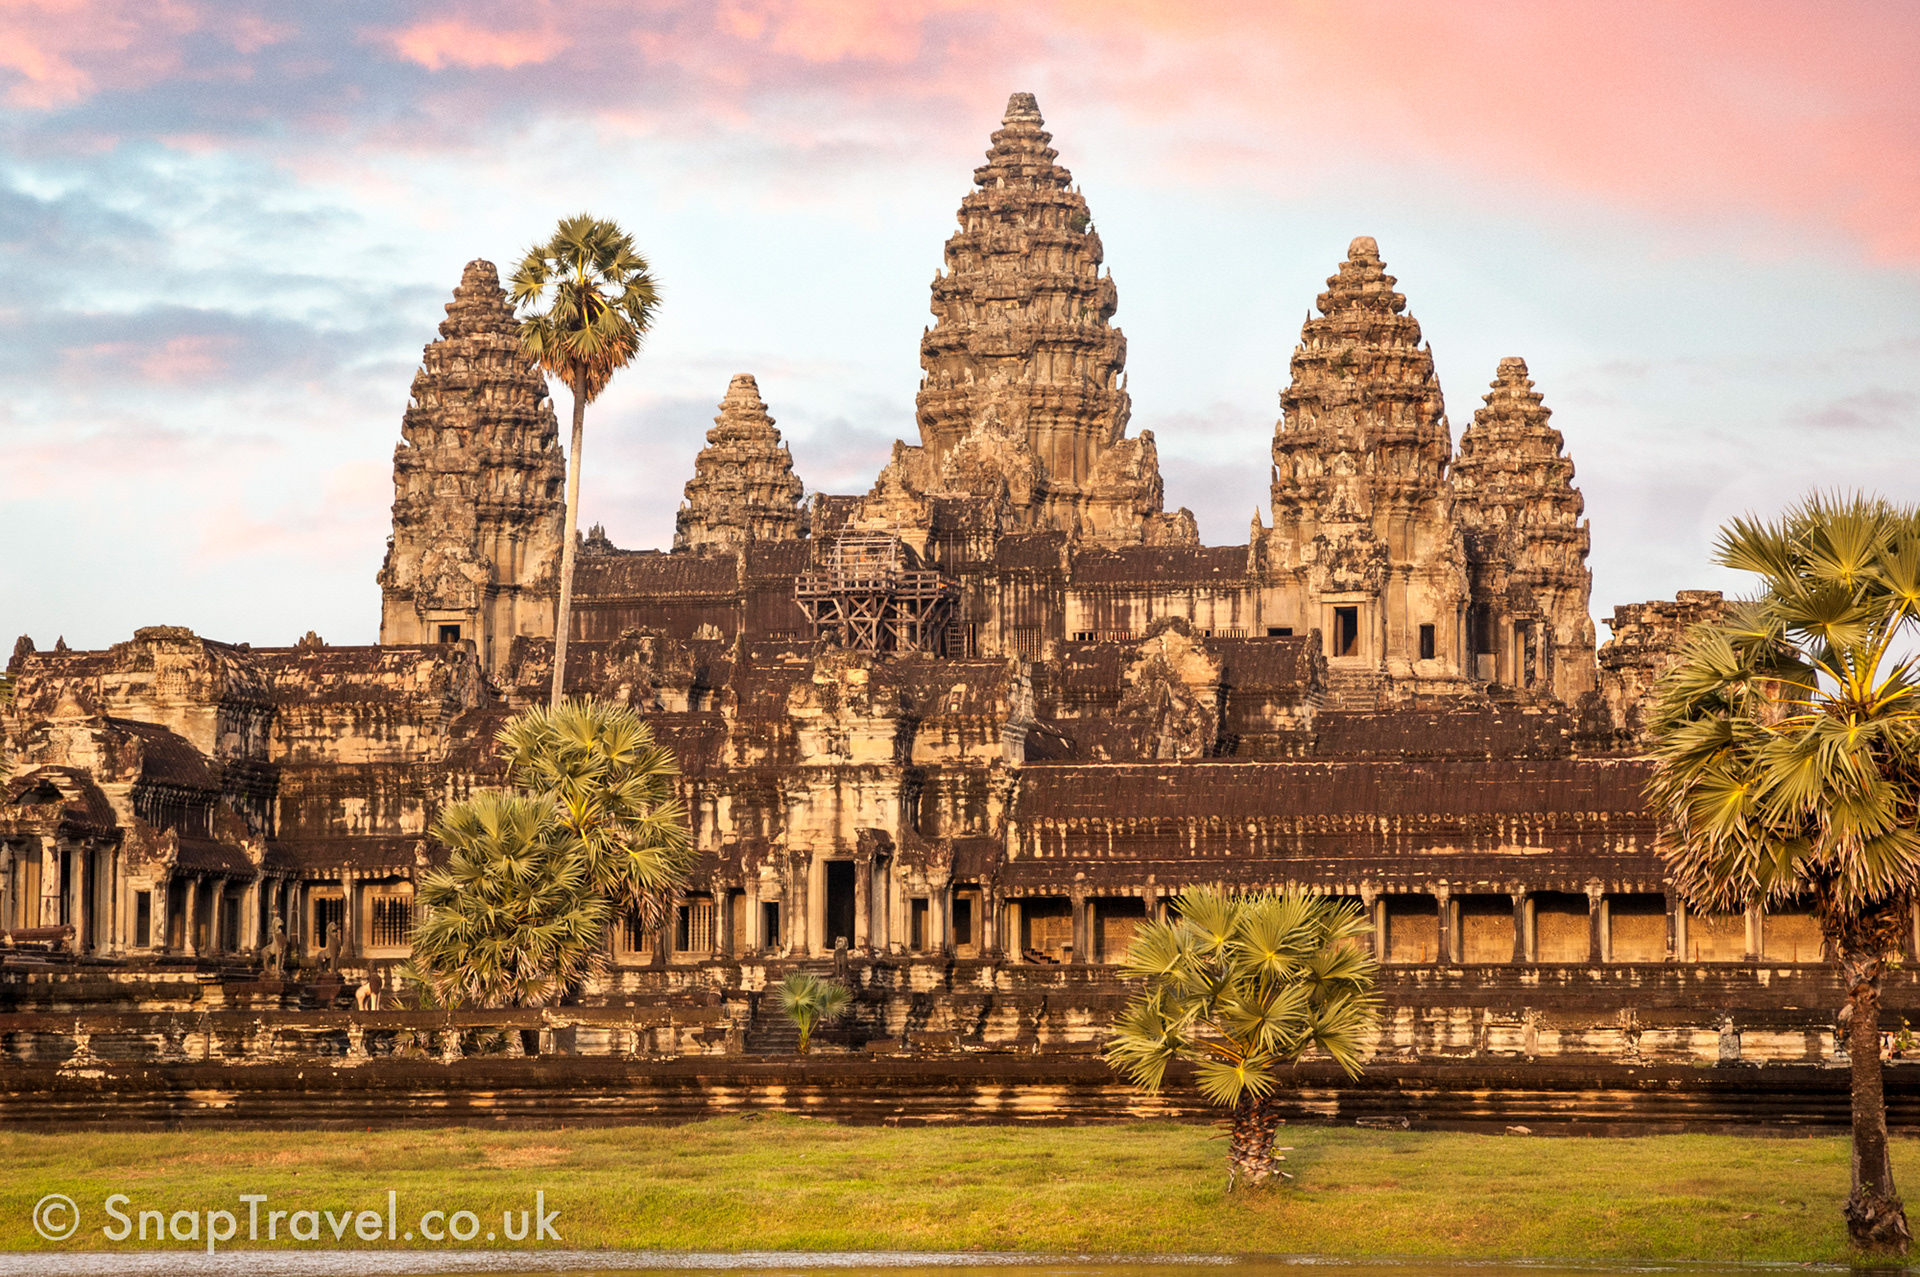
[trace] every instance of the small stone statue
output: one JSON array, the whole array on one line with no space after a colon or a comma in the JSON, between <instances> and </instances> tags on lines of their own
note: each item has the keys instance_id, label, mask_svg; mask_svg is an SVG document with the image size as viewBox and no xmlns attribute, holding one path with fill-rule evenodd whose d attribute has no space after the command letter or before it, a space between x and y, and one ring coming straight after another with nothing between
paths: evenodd
<instances>
[{"instance_id":1,"label":"small stone statue","mask_svg":"<svg viewBox=\"0 0 1920 1277\"><path fill-rule=\"evenodd\" d=\"M263 967L266 974L274 976L284 975L287 941L283 920L277 916L273 920L271 937L262 951Z\"/></svg>"},{"instance_id":2,"label":"small stone statue","mask_svg":"<svg viewBox=\"0 0 1920 1277\"><path fill-rule=\"evenodd\" d=\"M836 976L845 977L849 969L850 952L847 937L843 935L836 937L834 948L834 968Z\"/></svg>"},{"instance_id":3,"label":"small stone statue","mask_svg":"<svg viewBox=\"0 0 1920 1277\"><path fill-rule=\"evenodd\" d=\"M320 966L329 973L338 974L339 958L343 945L343 939L339 922L330 922L327 927L326 938L320 953Z\"/></svg>"}]
</instances>

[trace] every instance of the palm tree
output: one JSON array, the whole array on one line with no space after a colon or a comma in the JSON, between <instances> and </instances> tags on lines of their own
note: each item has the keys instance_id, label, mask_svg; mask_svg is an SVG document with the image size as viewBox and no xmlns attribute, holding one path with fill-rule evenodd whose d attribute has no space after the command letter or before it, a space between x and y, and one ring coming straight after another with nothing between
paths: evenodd
<instances>
[{"instance_id":1,"label":"palm tree","mask_svg":"<svg viewBox=\"0 0 1920 1277\"><path fill-rule=\"evenodd\" d=\"M1146 979L1146 988L1118 1017L1105 1054L1110 1066L1150 1092L1160 1090L1169 1064L1178 1059L1194 1064L1199 1089L1211 1104L1231 1110L1228 1191L1242 1180L1253 1186L1264 1185L1274 1172L1273 1136L1278 1120L1273 1097L1282 1064L1295 1064L1317 1046L1351 1076L1359 1075L1362 1040L1377 1021L1379 1002L1373 991L1377 962L1359 941L1371 931L1358 904L1295 892L1236 894L1194 887L1178 897L1176 917L1137 929L1121 969L1127 977Z\"/></svg>"},{"instance_id":2,"label":"palm tree","mask_svg":"<svg viewBox=\"0 0 1920 1277\"><path fill-rule=\"evenodd\" d=\"M678 768L671 751L655 742L651 728L626 706L595 700L568 700L553 708L533 707L516 716L496 735L513 785L553 805L560 825L575 839L591 885L623 914L636 915L643 932L657 931L683 889L695 859L684 807L673 791Z\"/></svg>"},{"instance_id":3,"label":"palm tree","mask_svg":"<svg viewBox=\"0 0 1920 1277\"><path fill-rule=\"evenodd\" d=\"M412 969L441 1003L491 1009L545 1005L598 967L609 902L592 888L577 838L562 826L549 802L496 791L484 791L444 809L433 836L451 851L446 865L426 871L417 885L421 912L412 937Z\"/></svg>"},{"instance_id":4,"label":"palm tree","mask_svg":"<svg viewBox=\"0 0 1920 1277\"><path fill-rule=\"evenodd\" d=\"M568 701L557 708L531 708L508 722L496 736L515 792L483 791L444 809L434 828L434 837L451 852L446 864L423 875L418 889L421 912L413 933L413 966L438 997L450 1003L492 1007L545 1005L601 970L607 957L606 924L615 912L639 912L647 929L657 928L670 901L679 895L694 859L683 807L673 794L674 759L630 708L601 702Z\"/></svg>"},{"instance_id":5,"label":"palm tree","mask_svg":"<svg viewBox=\"0 0 1920 1277\"><path fill-rule=\"evenodd\" d=\"M1905 1251L1910 1233L1891 1171L1882 1082L1879 1026L1881 979L1907 925L1920 875L1920 703L1913 660L1898 651L1920 619L1920 513L1876 499L1814 496L1788 511L1777 523L1737 519L1718 538L1717 562L1759 576L1758 597L1734 607L1724 624L1699 629L1656 689L1649 801L1664 818L1660 846L1680 891L1697 907L1735 910L1769 902L1810 900L1847 992L1839 1014L1851 1067L1853 1123L1852 1188L1845 1209L1851 1239L1863 1248Z\"/></svg>"},{"instance_id":6,"label":"palm tree","mask_svg":"<svg viewBox=\"0 0 1920 1277\"><path fill-rule=\"evenodd\" d=\"M617 371L633 360L651 327L660 292L645 258L636 250L631 237L616 224L583 214L563 219L549 241L533 246L509 279L512 304L521 311L521 339L525 353L572 391L573 407L566 511L550 705L558 705L563 695L575 555L585 406L599 395Z\"/></svg>"},{"instance_id":7,"label":"palm tree","mask_svg":"<svg viewBox=\"0 0 1920 1277\"><path fill-rule=\"evenodd\" d=\"M808 1052L811 1036L817 1024L834 1022L844 1014L850 1001L850 992L837 982L823 980L808 972L797 971L788 975L779 989L781 1008L799 1032L798 1050L802 1055Z\"/></svg>"}]
</instances>

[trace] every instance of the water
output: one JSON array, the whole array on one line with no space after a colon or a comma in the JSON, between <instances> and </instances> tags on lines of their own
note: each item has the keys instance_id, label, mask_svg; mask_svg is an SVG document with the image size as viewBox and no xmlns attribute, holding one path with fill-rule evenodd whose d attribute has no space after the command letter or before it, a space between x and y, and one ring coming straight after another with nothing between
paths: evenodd
<instances>
[{"instance_id":1,"label":"water","mask_svg":"<svg viewBox=\"0 0 1920 1277\"><path fill-rule=\"evenodd\" d=\"M466 1252L374 1251L307 1252L240 1250L213 1255L175 1250L158 1252L26 1254L0 1255L0 1277L171 1277L175 1274L205 1274L209 1277L439 1277L466 1274L518 1277L548 1274L689 1277L754 1274L758 1277L1014 1277L1005 1270L1019 1267L1032 1277L1601 1277L1636 1274L1670 1274L1674 1277L1782 1277L1789 1272L1848 1272L1843 1266L1800 1264L1704 1264L1672 1262L1345 1260L1306 1256L1243 1257L1198 1255L1140 1257L958 1253L823 1253L755 1252L723 1255L633 1251ZM1915 1270L1879 1268L1872 1271L1889 1276Z\"/></svg>"}]
</instances>

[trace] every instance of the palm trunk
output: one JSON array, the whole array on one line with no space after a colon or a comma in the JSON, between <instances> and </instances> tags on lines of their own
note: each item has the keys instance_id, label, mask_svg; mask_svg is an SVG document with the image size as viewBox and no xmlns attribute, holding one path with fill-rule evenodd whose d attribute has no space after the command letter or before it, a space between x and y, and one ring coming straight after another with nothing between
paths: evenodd
<instances>
[{"instance_id":1,"label":"palm trunk","mask_svg":"<svg viewBox=\"0 0 1920 1277\"><path fill-rule=\"evenodd\" d=\"M1228 1192L1240 1185L1255 1188L1263 1187L1275 1174L1274 1139L1279 1119L1270 1098L1257 1098L1248 1094L1235 1105L1230 1122L1229 1169Z\"/></svg>"},{"instance_id":2,"label":"palm trunk","mask_svg":"<svg viewBox=\"0 0 1920 1277\"><path fill-rule=\"evenodd\" d=\"M1910 1237L1903 1204L1897 1194L1891 1166L1880 1049L1880 979L1884 961L1878 952L1853 950L1842 957L1842 971L1848 986L1848 1035L1851 1070L1852 1128L1852 1189L1844 1210L1852 1243L1863 1250L1905 1253Z\"/></svg>"},{"instance_id":3,"label":"palm trunk","mask_svg":"<svg viewBox=\"0 0 1920 1277\"><path fill-rule=\"evenodd\" d=\"M568 480L565 514L565 526L560 574L560 590L557 610L550 706L557 707L563 699L576 548L585 398L579 387L574 387L571 445L568 461Z\"/></svg>"}]
</instances>

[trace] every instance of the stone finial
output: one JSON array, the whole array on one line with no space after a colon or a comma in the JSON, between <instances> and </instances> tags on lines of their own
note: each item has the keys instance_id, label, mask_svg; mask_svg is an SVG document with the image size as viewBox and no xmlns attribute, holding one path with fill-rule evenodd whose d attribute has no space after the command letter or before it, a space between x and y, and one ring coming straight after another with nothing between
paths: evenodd
<instances>
[{"instance_id":1,"label":"stone finial","mask_svg":"<svg viewBox=\"0 0 1920 1277\"><path fill-rule=\"evenodd\" d=\"M1029 122L1035 124L1044 124L1035 95L1030 92L1016 92L1010 95L1002 123Z\"/></svg>"},{"instance_id":2,"label":"stone finial","mask_svg":"<svg viewBox=\"0 0 1920 1277\"><path fill-rule=\"evenodd\" d=\"M71 651L63 635L57 637L55 645L53 649L55 653L65 653Z\"/></svg>"},{"instance_id":3,"label":"stone finial","mask_svg":"<svg viewBox=\"0 0 1920 1277\"><path fill-rule=\"evenodd\" d=\"M707 437L707 446L696 456L694 477L686 484L684 502L677 519L674 550L681 551L710 546L735 546L757 541L798 539L804 486L793 471L791 457L750 373L733 375Z\"/></svg>"},{"instance_id":4,"label":"stone finial","mask_svg":"<svg viewBox=\"0 0 1920 1277\"><path fill-rule=\"evenodd\" d=\"M16 641L6 669L8 675L16 674L23 665L26 658L37 650L30 636L22 634Z\"/></svg>"},{"instance_id":5,"label":"stone finial","mask_svg":"<svg viewBox=\"0 0 1920 1277\"><path fill-rule=\"evenodd\" d=\"M1379 260L1379 250L1377 242L1373 236L1360 236L1351 240L1346 256L1351 260Z\"/></svg>"}]
</instances>

